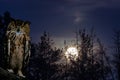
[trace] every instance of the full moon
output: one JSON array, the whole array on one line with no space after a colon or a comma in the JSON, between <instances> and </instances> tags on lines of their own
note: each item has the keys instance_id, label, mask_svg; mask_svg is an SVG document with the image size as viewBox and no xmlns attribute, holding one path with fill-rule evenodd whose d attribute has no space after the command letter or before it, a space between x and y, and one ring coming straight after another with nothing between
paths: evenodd
<instances>
[{"instance_id":1,"label":"full moon","mask_svg":"<svg viewBox=\"0 0 120 80\"><path fill-rule=\"evenodd\" d=\"M72 59L76 60L76 59L78 56L78 52L77 48L73 47L69 47L65 53L66 58L68 59Z\"/></svg>"}]
</instances>

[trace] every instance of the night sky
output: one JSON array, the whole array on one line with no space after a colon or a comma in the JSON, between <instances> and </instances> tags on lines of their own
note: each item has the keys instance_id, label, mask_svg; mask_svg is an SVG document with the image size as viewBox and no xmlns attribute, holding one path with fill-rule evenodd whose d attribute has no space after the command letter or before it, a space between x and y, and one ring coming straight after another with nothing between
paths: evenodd
<instances>
[{"instance_id":1,"label":"night sky","mask_svg":"<svg viewBox=\"0 0 120 80\"><path fill-rule=\"evenodd\" d=\"M4 15L2 14L6 11L8 11L10 12L12 17L18 19L29 20L31 23L31 33L32 41L36 42L37 40L38 42L41 35L45 30L50 33L52 37L56 43L57 46L59 46L63 45L64 41L65 40L69 40L75 38L75 33L76 29L81 28L85 28L88 30L94 27L97 35L103 42L103 43L110 44L111 44L113 35L113 30L116 29L120 29L120 0L0 0L0 15Z\"/></svg>"}]
</instances>

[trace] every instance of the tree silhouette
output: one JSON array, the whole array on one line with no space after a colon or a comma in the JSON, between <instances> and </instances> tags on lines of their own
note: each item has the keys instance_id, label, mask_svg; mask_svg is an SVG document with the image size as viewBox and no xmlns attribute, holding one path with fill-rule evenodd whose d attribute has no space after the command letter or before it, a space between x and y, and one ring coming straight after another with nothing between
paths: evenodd
<instances>
[{"instance_id":1,"label":"tree silhouette","mask_svg":"<svg viewBox=\"0 0 120 80\"><path fill-rule=\"evenodd\" d=\"M105 64L109 62L106 61L106 57L105 54L106 54L101 43L100 44L100 40L99 43L96 38L95 40L95 34L92 32L90 33L92 34L87 33L85 30L85 29L81 30L80 29L79 33L77 33L79 37L78 37L77 41L79 41L77 45L79 51L79 55L77 61L71 60L72 65L70 70L69 72L73 72L69 74L72 76L70 77L74 77L71 79L78 80L89 80L87 79L92 80L106 80L107 77L109 73L111 67L108 67L110 66ZM92 31L94 30L90 30Z\"/></svg>"},{"instance_id":2,"label":"tree silhouette","mask_svg":"<svg viewBox=\"0 0 120 80\"><path fill-rule=\"evenodd\" d=\"M53 80L54 78L55 77L51 77L55 74L56 70L56 68L57 66L53 63L59 59L60 50L58 49L54 49L52 48L53 44L53 41L50 39L49 34L48 35L45 31L42 36L40 38L40 42L37 44L33 44L32 46L32 50L31 50L33 55L31 57L30 64L30 68L29 66L30 70L30 77L31 75L30 79L33 80L31 79L38 80L38 79L45 80L51 80L49 79Z\"/></svg>"},{"instance_id":3,"label":"tree silhouette","mask_svg":"<svg viewBox=\"0 0 120 80\"><path fill-rule=\"evenodd\" d=\"M1 64L0 62L0 67L5 68L6 68L6 62L5 57L6 49L5 48L6 44L5 40L6 40L5 34L7 29L7 27L10 21L13 20L13 19L8 11L7 10L4 14L4 16L0 16L0 56L1 54L0 58Z\"/></svg>"},{"instance_id":4,"label":"tree silhouette","mask_svg":"<svg viewBox=\"0 0 120 80\"><path fill-rule=\"evenodd\" d=\"M114 43L114 53L113 57L114 55L114 60L113 61L115 65L115 67L117 71L117 80L120 80L120 30L116 30L114 33L114 39L113 37Z\"/></svg>"}]
</instances>

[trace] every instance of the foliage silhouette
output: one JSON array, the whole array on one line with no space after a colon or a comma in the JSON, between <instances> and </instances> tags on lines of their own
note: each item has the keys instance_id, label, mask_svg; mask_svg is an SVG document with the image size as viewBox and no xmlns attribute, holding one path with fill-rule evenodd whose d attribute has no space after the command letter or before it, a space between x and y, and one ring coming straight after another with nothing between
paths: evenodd
<instances>
[{"instance_id":1,"label":"foliage silhouette","mask_svg":"<svg viewBox=\"0 0 120 80\"><path fill-rule=\"evenodd\" d=\"M116 30L115 32L114 30L114 35L113 39L114 43L113 42L114 46L114 49L113 47L114 51L114 56L113 54L114 57L113 62L115 66L114 66L117 72L116 71L117 75L117 78L116 76L117 80L120 80L120 30Z\"/></svg>"},{"instance_id":2,"label":"foliage silhouette","mask_svg":"<svg viewBox=\"0 0 120 80\"><path fill-rule=\"evenodd\" d=\"M32 47L32 51L31 49L33 55L31 57L29 71L30 69L30 74L28 75L32 76L29 78L32 80L32 79L37 80L41 79L44 80L50 80L53 75L55 74L57 66L53 64L55 63L54 62L58 60L60 58L58 57L61 51L58 49L54 49L52 48L53 44L53 42L50 38L48 33L44 32L43 34L44 35L40 37L40 42L37 44L33 43L31 47ZM53 80L53 78L51 79Z\"/></svg>"}]
</instances>

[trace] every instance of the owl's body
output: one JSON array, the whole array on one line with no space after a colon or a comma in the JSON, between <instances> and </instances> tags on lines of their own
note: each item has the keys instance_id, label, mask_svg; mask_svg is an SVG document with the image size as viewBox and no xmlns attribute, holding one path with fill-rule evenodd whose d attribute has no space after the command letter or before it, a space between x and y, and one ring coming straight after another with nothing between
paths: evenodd
<instances>
[{"instance_id":1,"label":"owl's body","mask_svg":"<svg viewBox=\"0 0 120 80\"><path fill-rule=\"evenodd\" d=\"M25 22L20 20L16 20L16 21L9 22L11 23L8 25L7 33L6 31L7 43L7 53L8 57L7 55L8 66L9 70L11 70L16 74L20 76L25 77L23 74L23 70L22 72L23 68L27 65L25 64L28 64L28 62L30 54L30 42L29 31L25 30L28 28L29 28L29 24Z\"/></svg>"}]
</instances>

